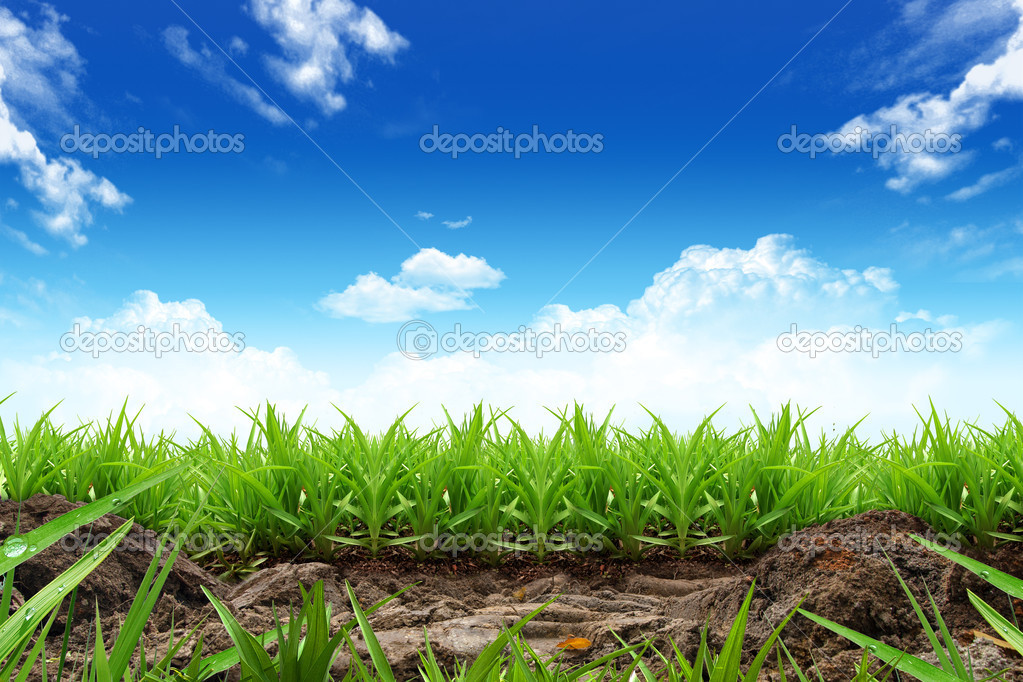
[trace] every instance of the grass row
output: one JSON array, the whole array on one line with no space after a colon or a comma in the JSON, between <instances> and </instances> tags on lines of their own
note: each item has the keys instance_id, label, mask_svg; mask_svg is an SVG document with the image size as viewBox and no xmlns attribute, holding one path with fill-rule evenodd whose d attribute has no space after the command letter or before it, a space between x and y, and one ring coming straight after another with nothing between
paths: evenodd
<instances>
[{"instance_id":1,"label":"grass row","mask_svg":"<svg viewBox=\"0 0 1023 682\"><path fill-rule=\"evenodd\" d=\"M202 436L183 444L163 434L146 438L124 410L103 424L88 423L72 430L50 422L49 413L30 426L0 422L0 495L19 502L41 492L86 502L115 494L143 476L185 462L187 471L124 502L118 513L160 533L179 533L182 517L199 519L185 550L241 572L269 557L314 557L329 561L343 548L356 546L374 556L396 546L419 559L470 552L478 559L496 565L511 553L525 552L542 561L554 552L596 552L637 561L656 546L684 555L699 545L711 545L732 559L762 552L787 532L871 509L895 509L920 517L936 531L968 544L987 547L1023 536L1023 424L1007 409L1005 424L992 428L950 421L931 406L912 435L887 435L875 445L857 437L854 427L839 435L810 435L805 413L786 405L765 421L754 412L751 426L729 434L714 427L710 416L691 432L679 435L653 414L650 428L632 433L590 416L579 405L558 414L561 426L551 435L530 436L506 414L477 407L459 421L446 414L445 425L423 433L406 428L402 416L384 434L368 436L347 415L344 428L326 433L287 419L270 405L252 413L249 435L221 437L203 427Z\"/></svg>"}]
</instances>

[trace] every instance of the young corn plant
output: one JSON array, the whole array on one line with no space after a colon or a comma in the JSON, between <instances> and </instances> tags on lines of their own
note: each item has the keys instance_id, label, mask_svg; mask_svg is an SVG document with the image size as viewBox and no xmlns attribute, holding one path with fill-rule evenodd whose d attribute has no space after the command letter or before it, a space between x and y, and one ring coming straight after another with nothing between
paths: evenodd
<instances>
[{"instance_id":1,"label":"young corn plant","mask_svg":"<svg viewBox=\"0 0 1023 682\"><path fill-rule=\"evenodd\" d=\"M981 461L963 463L981 483L972 487L967 483L967 494L978 519L977 526L984 531L977 534L978 544L989 547L1000 541L1018 541L1023 539L1023 528L1019 527L1020 516L1023 511L1023 436L1023 425L1016 416L1003 407L1007 417L1006 425L999 429L984 430L974 425L969 425L976 438L977 447L969 453ZM976 496L973 489L980 491Z\"/></svg>"},{"instance_id":2,"label":"young corn plant","mask_svg":"<svg viewBox=\"0 0 1023 682\"><path fill-rule=\"evenodd\" d=\"M749 522L737 530L749 538L744 547L731 546L736 550L748 553L762 551L776 542L788 528L808 526L808 520L799 516L800 500L811 497L817 489L827 488L828 477L834 472L844 467L850 467L850 463L840 460L823 463L815 454L804 427L806 420L814 412L793 414L790 404L785 404L777 416L765 425L754 410L756 440L747 456L736 458L721 468L727 476L734 470L744 472L726 484L722 478L722 486L737 482L744 495L748 493L754 512ZM818 518L825 512L810 508L811 515ZM825 492L824 501L830 497ZM735 542L734 535L728 542ZM733 535L723 531L723 535Z\"/></svg>"},{"instance_id":3,"label":"young corn plant","mask_svg":"<svg viewBox=\"0 0 1023 682\"><path fill-rule=\"evenodd\" d=\"M444 447L436 437L428 438L427 445L419 453L425 458L417 468L417 472L407 480L407 488L404 492L399 490L397 494L403 513L402 517L403 523L418 540L411 546L416 560L423 560L433 552L433 548L446 536L478 513L480 508L471 508L452 517L450 505L445 493L455 468L455 459L445 457Z\"/></svg>"},{"instance_id":4,"label":"young corn plant","mask_svg":"<svg viewBox=\"0 0 1023 682\"><path fill-rule=\"evenodd\" d=\"M513 514L518 503L501 479L481 463L487 463L500 469L504 467L498 463L501 454L493 444L502 441L496 423L507 413L491 411L490 417L485 418L481 402L457 425L449 413L445 410L447 424L446 437L439 445L443 450L442 457L455 463L444 492L450 518L447 525L451 531L465 532L467 536L486 538L483 548L473 547L474 557L491 566L499 565L509 551L501 546L499 540L510 526L518 523Z\"/></svg>"},{"instance_id":5,"label":"young corn plant","mask_svg":"<svg viewBox=\"0 0 1023 682\"><path fill-rule=\"evenodd\" d=\"M386 547L408 545L419 541L422 536L400 536L394 523L403 509L398 493L429 459L421 456L420 452L426 445L427 437L416 437L408 432L403 423L407 412L396 420L382 438L367 438L351 418L343 413L349 427L331 441L342 467L335 472L335 479L352 494L349 505L353 517L362 525L348 536L330 536L331 540L344 544L361 547L375 557ZM406 462L414 463L410 468Z\"/></svg>"},{"instance_id":6,"label":"young corn plant","mask_svg":"<svg viewBox=\"0 0 1023 682\"><path fill-rule=\"evenodd\" d=\"M615 444L606 455L600 466L609 488L608 500L603 510L597 510L584 506L587 500L574 497L571 506L574 515L585 518L593 529L603 538L602 547L613 556L638 562L655 544L647 541L646 532L652 525L661 493L653 488L648 477L641 474L642 464L630 459L634 453L627 444L628 435L616 428Z\"/></svg>"},{"instance_id":7,"label":"young corn plant","mask_svg":"<svg viewBox=\"0 0 1023 682\"><path fill-rule=\"evenodd\" d=\"M49 416L58 406L54 406L39 419L31 429L25 430L15 423L13 434L9 436L1 419L0 422L0 470L3 476L3 498L21 502L45 490L52 480L59 475L62 467L77 455L75 436L83 427L64 434L50 423ZM12 396L0 400L0 405Z\"/></svg>"},{"instance_id":8,"label":"young corn plant","mask_svg":"<svg viewBox=\"0 0 1023 682\"><path fill-rule=\"evenodd\" d=\"M237 560L245 565L258 561L265 554L284 555L294 550L294 524L281 520L288 517L288 512L269 487L271 481L251 435L247 445L243 448L234 433L229 440L221 440L211 433L207 427L200 425L204 435L193 451L200 464L194 473L199 480L197 491L206 501L206 508L210 516L209 528L218 532L228 533L239 539L236 544Z\"/></svg>"},{"instance_id":9,"label":"young corn plant","mask_svg":"<svg viewBox=\"0 0 1023 682\"><path fill-rule=\"evenodd\" d=\"M707 502L706 493L715 480L714 464L718 462L726 445L709 424L713 414L705 419L690 436L677 438L660 419L648 411L654 422L654 426L640 437L630 436L626 442L628 454L623 452L616 455L625 463L632 467L649 482L650 488L659 494L658 502L651 505L662 522L662 529L657 537L636 536L640 541L674 548L682 556L694 546L719 543L727 539L721 537L707 538L698 526L713 506Z\"/></svg>"},{"instance_id":10,"label":"young corn plant","mask_svg":"<svg viewBox=\"0 0 1023 682\"><path fill-rule=\"evenodd\" d=\"M563 424L549 441L541 436L535 441L514 421L510 435L497 446L501 454L502 469L486 463L482 465L504 484L518 500L517 506L511 513L527 531L527 537L500 543L507 550L533 552L542 562L550 552L567 549L564 542L548 537L570 514L566 501L567 494L574 484L571 474L571 461L565 454L565 428Z\"/></svg>"},{"instance_id":11,"label":"young corn plant","mask_svg":"<svg viewBox=\"0 0 1023 682\"><path fill-rule=\"evenodd\" d=\"M566 436L566 456L573 464L571 474L574 484L570 492L569 508L572 512L567 525L572 531L596 535L607 530L606 520L613 497L611 475L604 464L613 458L610 439L610 412L599 425L583 411L582 406L576 403L571 418L566 411L559 413L551 412L562 422Z\"/></svg>"},{"instance_id":12,"label":"young corn plant","mask_svg":"<svg viewBox=\"0 0 1023 682\"><path fill-rule=\"evenodd\" d=\"M270 637L257 637L246 631L223 603L204 587L202 588L222 621L234 645L228 656L221 654L198 661L188 679L192 681L206 680L229 669L234 664L240 665L240 682L326 682L330 679L330 669L347 643L355 650L348 633L357 625L362 631L369 646L371 639L377 646L369 648L377 663L379 646L368 625L367 615L399 596L409 588L400 591L363 611L350 585L345 583L356 616L331 636L329 630L333 606L325 600L323 581L317 581L309 591L300 585L302 604L297 612L291 607L287 622L282 622L274 606L275 629ZM272 658L264 649L272 640L278 643L278 651ZM389 673L390 669L385 657L379 659L382 667Z\"/></svg>"},{"instance_id":13,"label":"young corn plant","mask_svg":"<svg viewBox=\"0 0 1023 682\"><path fill-rule=\"evenodd\" d=\"M984 508L984 500L994 493L999 481L983 474L983 469L971 472L967 459L963 455L966 448L961 428L941 419L932 402L930 414L926 417L917 412L923 425L919 440L915 432L910 442L892 435L885 441L885 454L880 457L878 473L875 482L884 502L896 509L918 516L939 532L969 541L972 532L980 532L984 542L988 542L987 532L995 529L977 526L979 520L986 526L986 521L975 516L967 500L970 483L974 484L974 497Z\"/></svg>"}]
</instances>

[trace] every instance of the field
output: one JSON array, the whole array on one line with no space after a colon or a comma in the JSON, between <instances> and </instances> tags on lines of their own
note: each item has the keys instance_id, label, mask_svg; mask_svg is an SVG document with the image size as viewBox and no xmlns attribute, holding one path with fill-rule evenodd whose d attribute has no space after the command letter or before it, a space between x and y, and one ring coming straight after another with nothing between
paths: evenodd
<instances>
[{"instance_id":1,"label":"field","mask_svg":"<svg viewBox=\"0 0 1023 682\"><path fill-rule=\"evenodd\" d=\"M1017 679L1023 645L1017 622L1023 564L1023 425L1010 411L996 428L951 421L931 405L913 434L890 434L874 444L859 438L854 429L831 435L812 433L804 413L785 405L767 418L751 412L749 428L726 434L708 419L684 434L651 415L649 429L629 433L577 406L559 413L561 428L541 436L528 434L504 413L477 408L428 432L410 432L399 418L383 435L366 435L351 418L341 430L323 433L266 407L253 412L248 436L204 434L191 442L140 432L125 411L105 423L65 429L44 417L30 425L0 423L3 602L0 635L1 679L282 679L499 679L825 679Z\"/></svg>"}]
</instances>

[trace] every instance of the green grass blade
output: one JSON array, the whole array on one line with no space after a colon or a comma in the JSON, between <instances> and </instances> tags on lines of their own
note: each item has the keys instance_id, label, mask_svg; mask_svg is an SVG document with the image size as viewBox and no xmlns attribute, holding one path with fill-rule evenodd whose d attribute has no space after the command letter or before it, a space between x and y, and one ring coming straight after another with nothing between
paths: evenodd
<instances>
[{"instance_id":1,"label":"green grass blade","mask_svg":"<svg viewBox=\"0 0 1023 682\"><path fill-rule=\"evenodd\" d=\"M875 656L899 670L924 682L957 682L958 678L933 665L874 639L822 617L799 609L799 613L813 622L824 627L862 647L866 648Z\"/></svg>"},{"instance_id":2,"label":"green grass blade","mask_svg":"<svg viewBox=\"0 0 1023 682\"><path fill-rule=\"evenodd\" d=\"M111 553L129 531L133 522L128 520L63 573L30 598L17 612L22 617L10 618L0 628L0 658L4 658L17 647L23 638L31 635L49 612L57 606L68 592L75 587Z\"/></svg>"},{"instance_id":3,"label":"green grass blade","mask_svg":"<svg viewBox=\"0 0 1023 682\"><path fill-rule=\"evenodd\" d=\"M1015 577L986 565L981 562L962 555L917 536L910 536L925 547L962 566L982 578L990 584L1016 598L1023 599L1023 581Z\"/></svg>"}]
</instances>

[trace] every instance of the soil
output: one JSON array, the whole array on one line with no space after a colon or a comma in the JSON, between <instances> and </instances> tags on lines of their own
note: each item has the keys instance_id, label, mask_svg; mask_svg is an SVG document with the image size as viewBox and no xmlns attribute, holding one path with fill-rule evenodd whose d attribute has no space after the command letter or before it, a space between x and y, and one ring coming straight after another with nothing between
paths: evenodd
<instances>
[{"instance_id":1,"label":"soil","mask_svg":"<svg viewBox=\"0 0 1023 682\"><path fill-rule=\"evenodd\" d=\"M682 561L659 553L640 563L560 557L541 565L523 558L493 569L468 561L415 563L398 553L375 560L345 552L333 563L279 563L261 569L240 584L228 585L182 556L177 561L143 637L147 652L165 651L172 627L177 640L199 621L206 654L232 645L199 586L205 586L221 599L251 633L272 629L274 604L280 613L301 599L298 587L323 579L336 626L352 618L344 581L350 582L364 608L414 583L419 583L369 618L398 679L416 678L424 627L441 665L471 660L500 633L502 623L511 623L556 596L556 601L522 630L527 641L538 653L554 655L557 643L573 636L592 640L590 648L564 654L574 662L590 661L618 647L614 633L631 644L651 637L662 651L672 640L688 657L694 654L707 623L711 648L721 646L754 578L756 586L747 633L747 658L751 658L780 620L802 601L802 608L921 657L934 659L927 638L882 549L922 604L927 604L926 585L948 626L977 669L1008 670L1004 679L1023 680L1023 659L978 633L994 634L967 601L969 589L1009 616L1009 609L1022 610L981 579L911 541L908 534L926 535L930 529L916 517L891 511L867 513L796 532L756 560L735 564L707 551ZM124 551L115 551L80 586L68 664L79 664L94 626L91 616L98 604L105 636L111 641L152 558L153 536L136 525ZM782 634L787 647L806 672L815 664L826 680L849 680L862 652L851 643L797 614ZM80 557L83 549L62 541L17 568L14 586L18 597L29 598ZM21 505L21 532L26 532L78 506L60 497L36 496ZM962 550L1010 574L1023 577L1023 551L1010 543L991 553ZM0 540L12 534L17 518L17 504L0 501ZM109 533L124 521L110 514L93 523L92 533ZM58 652L64 623L60 618L46 648ZM340 678L350 661L344 653L333 668ZM182 665L192 651L192 641L180 652ZM781 679L776 672L764 671L761 680Z\"/></svg>"}]
</instances>

